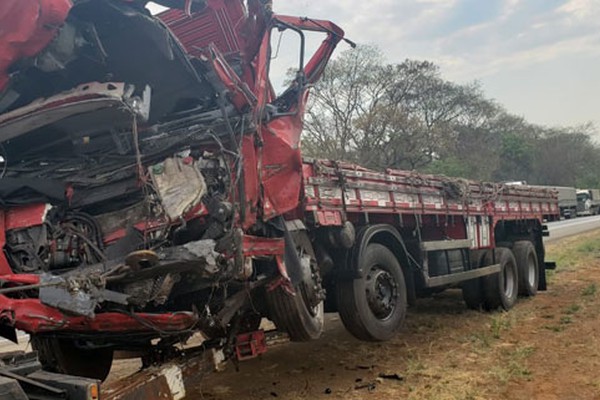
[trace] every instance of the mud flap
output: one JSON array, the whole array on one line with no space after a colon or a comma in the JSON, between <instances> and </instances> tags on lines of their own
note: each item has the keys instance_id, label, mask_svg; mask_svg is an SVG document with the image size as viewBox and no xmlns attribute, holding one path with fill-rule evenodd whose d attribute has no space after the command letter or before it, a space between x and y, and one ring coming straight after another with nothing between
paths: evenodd
<instances>
[{"instance_id":1,"label":"mud flap","mask_svg":"<svg viewBox=\"0 0 600 400\"><path fill-rule=\"evenodd\" d=\"M545 269L548 270L556 270L557 264L556 266L556 262L552 261L548 262L545 262Z\"/></svg>"},{"instance_id":2,"label":"mud flap","mask_svg":"<svg viewBox=\"0 0 600 400\"><path fill-rule=\"evenodd\" d=\"M546 269L547 269L546 263L539 263L539 269L538 273L539 275L538 286L538 290L541 291L546 291L547 289Z\"/></svg>"}]
</instances>

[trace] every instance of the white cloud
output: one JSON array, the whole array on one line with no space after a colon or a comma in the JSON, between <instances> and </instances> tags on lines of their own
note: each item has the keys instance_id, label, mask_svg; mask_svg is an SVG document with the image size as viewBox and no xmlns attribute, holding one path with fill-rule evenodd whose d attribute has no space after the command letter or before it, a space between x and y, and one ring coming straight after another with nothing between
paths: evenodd
<instances>
[{"instance_id":1,"label":"white cloud","mask_svg":"<svg viewBox=\"0 0 600 400\"><path fill-rule=\"evenodd\" d=\"M579 20L583 20L594 17L597 17L600 12L600 5L597 0L571 0L558 9L559 12L565 13Z\"/></svg>"}]
</instances>

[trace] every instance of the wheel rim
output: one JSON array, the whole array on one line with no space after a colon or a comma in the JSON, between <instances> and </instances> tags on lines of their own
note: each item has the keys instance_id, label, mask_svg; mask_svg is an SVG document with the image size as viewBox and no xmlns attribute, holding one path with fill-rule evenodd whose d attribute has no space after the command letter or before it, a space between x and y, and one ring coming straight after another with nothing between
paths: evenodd
<instances>
[{"instance_id":1,"label":"wheel rim","mask_svg":"<svg viewBox=\"0 0 600 400\"><path fill-rule=\"evenodd\" d=\"M536 268L535 261L534 257L529 257L528 260L528 264L527 268L528 268L527 272L527 276L528 282L531 287L535 286L536 282Z\"/></svg>"},{"instance_id":2,"label":"wheel rim","mask_svg":"<svg viewBox=\"0 0 600 400\"><path fill-rule=\"evenodd\" d=\"M299 288L304 302L309 313L313 317L320 315L320 308L322 308L323 298L320 289L320 284L312 280L301 282ZM318 276L318 267L315 260L303 249L299 247L298 252L302 263L306 263L311 273L311 278L314 279Z\"/></svg>"},{"instance_id":3,"label":"wheel rim","mask_svg":"<svg viewBox=\"0 0 600 400\"><path fill-rule=\"evenodd\" d=\"M305 305L307 310L312 317L317 317L320 313L320 308L322 308L322 301L320 301L315 304L311 300L311 295L309 294L310 290L307 286L306 283L302 283L300 287L300 291L302 296L302 299Z\"/></svg>"},{"instance_id":4,"label":"wheel rim","mask_svg":"<svg viewBox=\"0 0 600 400\"><path fill-rule=\"evenodd\" d=\"M515 278L514 269L508 264L507 264L504 269L504 293L507 298L512 298L515 290L515 286L514 286L516 281Z\"/></svg>"},{"instance_id":5,"label":"wheel rim","mask_svg":"<svg viewBox=\"0 0 600 400\"><path fill-rule=\"evenodd\" d=\"M381 320L389 319L393 314L396 307L398 295L398 286L392 274L388 271L379 266L373 266L366 277L366 293L369 307L375 317Z\"/></svg>"}]
</instances>

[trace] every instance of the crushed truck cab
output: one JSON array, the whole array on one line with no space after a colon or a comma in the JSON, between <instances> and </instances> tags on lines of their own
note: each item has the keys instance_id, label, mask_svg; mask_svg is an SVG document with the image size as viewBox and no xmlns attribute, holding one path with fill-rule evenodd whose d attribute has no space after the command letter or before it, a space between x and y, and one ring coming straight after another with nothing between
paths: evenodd
<instances>
[{"instance_id":1,"label":"crushed truck cab","mask_svg":"<svg viewBox=\"0 0 600 400\"><path fill-rule=\"evenodd\" d=\"M283 215L298 208L302 184L302 162L299 145L308 87L318 79L344 31L329 22L273 14L270 1L256 0L161 1L172 8L155 17L144 8L146 1L106 0L44 1L4 1L0 6L0 26L15 26L13 30L0 30L0 146L2 154L0 229L0 332L7 338L16 339L15 329L28 331L44 365L53 370L104 379L109 370L114 349L148 349L154 339L161 338L160 346L171 346L198 332L232 350L236 333L250 331L268 310L254 308L251 298L280 297L299 309L283 316L290 327L323 302L317 270L307 274L307 257L297 251ZM284 93L277 97L269 79L272 32L289 31L300 38L299 64L295 79ZM305 58L304 31L323 32L323 42L313 55ZM295 332L299 337L319 336L319 316L314 314L314 329Z\"/></svg>"}]
</instances>

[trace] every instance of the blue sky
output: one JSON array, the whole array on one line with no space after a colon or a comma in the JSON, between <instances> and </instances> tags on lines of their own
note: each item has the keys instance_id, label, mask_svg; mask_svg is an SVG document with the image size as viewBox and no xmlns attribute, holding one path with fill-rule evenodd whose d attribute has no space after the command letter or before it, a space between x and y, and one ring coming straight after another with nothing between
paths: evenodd
<instances>
[{"instance_id":1,"label":"blue sky","mask_svg":"<svg viewBox=\"0 0 600 400\"><path fill-rule=\"evenodd\" d=\"M502 104L511 112L542 125L574 125L591 121L600 127L600 0L338 0L274 0L274 8L278 13L313 17L332 20L344 28L349 38L357 42L378 45L384 52L388 62L399 62L407 58L431 60L439 64L445 78L459 82L480 81L487 95Z\"/></svg>"}]
</instances>

